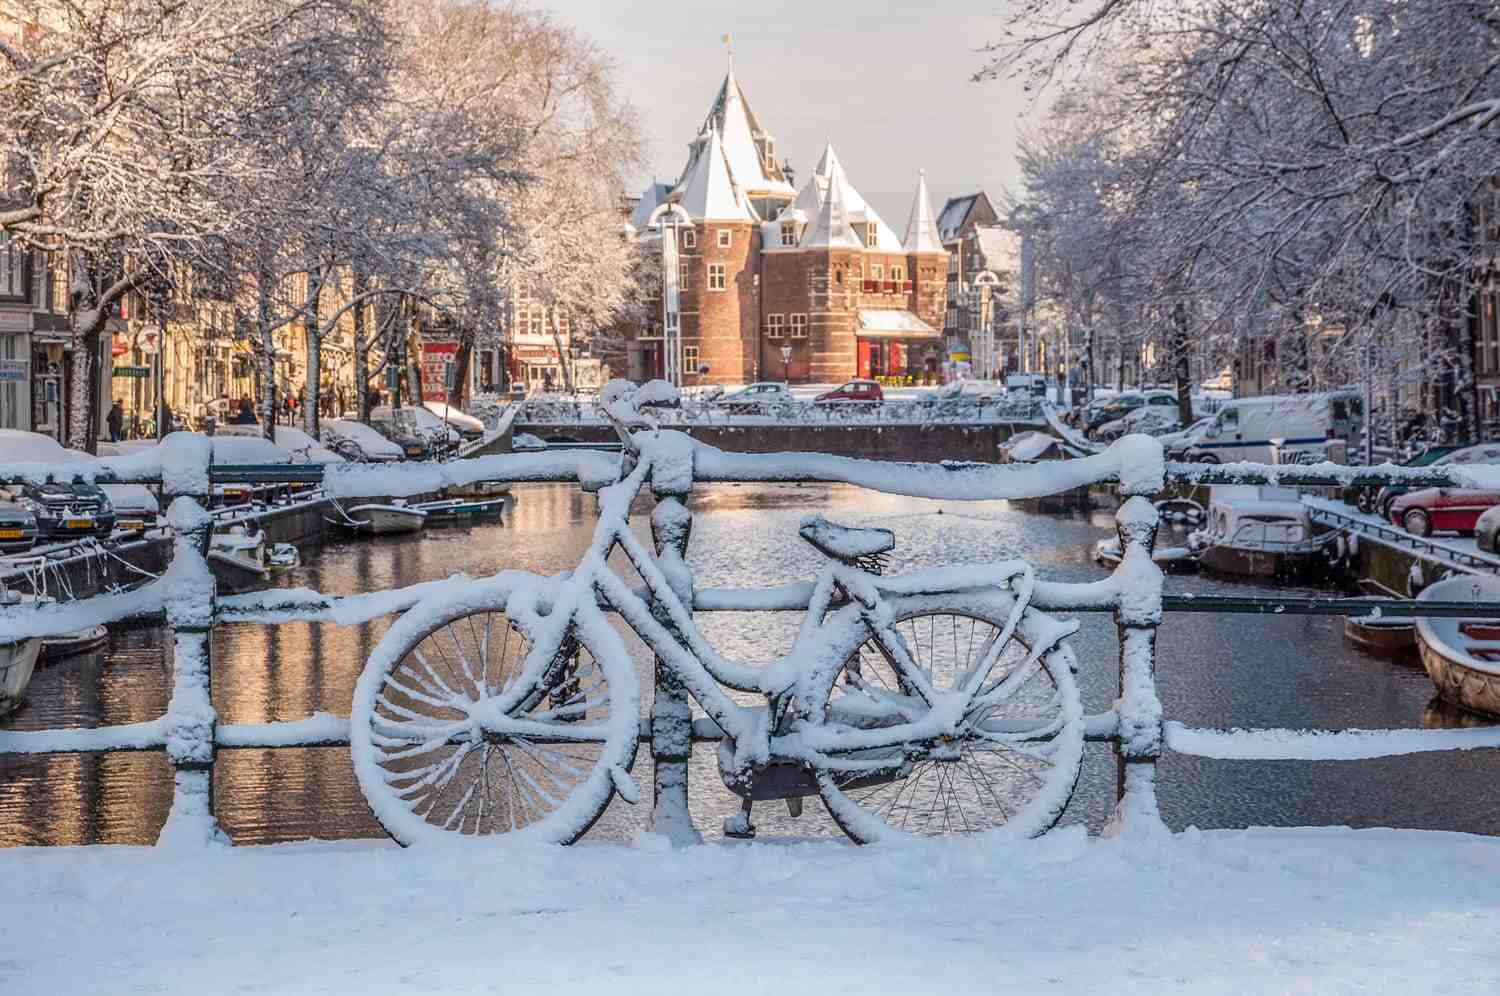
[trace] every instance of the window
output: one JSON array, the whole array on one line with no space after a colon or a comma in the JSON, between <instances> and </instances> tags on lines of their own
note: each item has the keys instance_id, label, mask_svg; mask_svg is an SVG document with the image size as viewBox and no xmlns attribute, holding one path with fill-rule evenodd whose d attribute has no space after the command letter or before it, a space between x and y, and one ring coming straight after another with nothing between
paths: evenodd
<instances>
[{"instance_id":1,"label":"window","mask_svg":"<svg viewBox=\"0 0 1500 996\"><path fill-rule=\"evenodd\" d=\"M805 314L794 314L790 316L790 337L794 339L803 339L807 337L807 320L808 316Z\"/></svg>"},{"instance_id":2,"label":"window","mask_svg":"<svg viewBox=\"0 0 1500 996\"><path fill-rule=\"evenodd\" d=\"M726 289L726 274L724 264L708 264L708 289L711 291L721 291Z\"/></svg>"},{"instance_id":3,"label":"window","mask_svg":"<svg viewBox=\"0 0 1500 996\"><path fill-rule=\"evenodd\" d=\"M691 227L682 229L680 246L684 249L694 249L696 246L696 230Z\"/></svg>"},{"instance_id":4,"label":"window","mask_svg":"<svg viewBox=\"0 0 1500 996\"><path fill-rule=\"evenodd\" d=\"M0 298L26 300L29 296L29 286L26 278L29 252L8 240L0 239Z\"/></svg>"},{"instance_id":5,"label":"window","mask_svg":"<svg viewBox=\"0 0 1500 996\"><path fill-rule=\"evenodd\" d=\"M866 244L869 248L877 245L878 241L878 225L872 222L867 225Z\"/></svg>"},{"instance_id":6,"label":"window","mask_svg":"<svg viewBox=\"0 0 1500 996\"><path fill-rule=\"evenodd\" d=\"M890 272L890 279L893 281L900 282L904 280L904 268L900 266L892 266Z\"/></svg>"},{"instance_id":7,"label":"window","mask_svg":"<svg viewBox=\"0 0 1500 996\"><path fill-rule=\"evenodd\" d=\"M781 245L786 246L795 245L797 241L796 222L790 219L782 222L780 226L780 239Z\"/></svg>"},{"instance_id":8,"label":"window","mask_svg":"<svg viewBox=\"0 0 1500 996\"><path fill-rule=\"evenodd\" d=\"M784 334L784 319L782 314L771 314L766 317L766 337L769 339L781 339Z\"/></svg>"},{"instance_id":9,"label":"window","mask_svg":"<svg viewBox=\"0 0 1500 996\"><path fill-rule=\"evenodd\" d=\"M684 373L693 373L697 372L699 361L698 357L699 351L699 347L695 345L683 346L683 355Z\"/></svg>"},{"instance_id":10,"label":"window","mask_svg":"<svg viewBox=\"0 0 1500 996\"><path fill-rule=\"evenodd\" d=\"M717 244L719 248L729 248L732 244L732 231L727 229L719 229L717 232Z\"/></svg>"},{"instance_id":11,"label":"window","mask_svg":"<svg viewBox=\"0 0 1500 996\"><path fill-rule=\"evenodd\" d=\"M684 291L690 288L690 275L691 271L688 262L679 262L679 290Z\"/></svg>"},{"instance_id":12,"label":"window","mask_svg":"<svg viewBox=\"0 0 1500 996\"><path fill-rule=\"evenodd\" d=\"M882 264L872 264L871 269L871 280L877 282L882 281L884 274L884 268Z\"/></svg>"}]
</instances>

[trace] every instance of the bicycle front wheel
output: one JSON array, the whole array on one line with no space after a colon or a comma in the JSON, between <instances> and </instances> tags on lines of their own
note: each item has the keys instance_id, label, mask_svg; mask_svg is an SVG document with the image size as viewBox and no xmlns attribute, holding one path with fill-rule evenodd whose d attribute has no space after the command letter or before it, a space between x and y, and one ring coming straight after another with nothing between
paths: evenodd
<instances>
[{"instance_id":1,"label":"bicycle front wheel","mask_svg":"<svg viewBox=\"0 0 1500 996\"><path fill-rule=\"evenodd\" d=\"M834 752L833 764L816 772L820 794L833 820L858 844L903 837L997 832L1016 837L1038 836L1054 825L1071 797L1081 765L1084 728L1081 699L1073 677L1072 651L1062 642L1027 669L1031 646L1051 639L1055 620L1028 608L953 738L942 742ZM833 653L846 662L835 675L824 708L825 723L866 731L921 717L927 708L898 669L887 641L897 640L937 693L959 688L1003 634L1015 603L1009 592L997 592L913 596L894 600L893 623L884 635L855 634Z\"/></svg>"},{"instance_id":2,"label":"bicycle front wheel","mask_svg":"<svg viewBox=\"0 0 1500 996\"><path fill-rule=\"evenodd\" d=\"M351 748L356 776L373 814L389 834L402 845L460 835L478 838L519 835L565 844L577 840L601 817L616 790L635 794L628 774L638 746L639 684L625 648L602 621L599 629L571 623L561 641L532 632L533 612L508 612L515 585L493 580L455 605L411 610L394 625L374 650L357 686L351 723ZM498 703L509 703L498 723L492 719ZM538 642L553 649L543 657L535 649Z\"/></svg>"}]
</instances>

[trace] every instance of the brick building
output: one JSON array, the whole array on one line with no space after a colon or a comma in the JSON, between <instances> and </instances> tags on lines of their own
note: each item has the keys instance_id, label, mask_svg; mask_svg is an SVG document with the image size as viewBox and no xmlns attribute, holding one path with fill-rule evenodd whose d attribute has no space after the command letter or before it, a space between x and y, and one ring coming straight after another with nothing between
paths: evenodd
<instances>
[{"instance_id":1,"label":"brick building","mask_svg":"<svg viewBox=\"0 0 1500 996\"><path fill-rule=\"evenodd\" d=\"M642 238L660 238L646 228L653 211L663 203L678 204L693 222L677 229L684 371L709 368L706 375L689 374L688 384L783 379L799 382L832 382L855 376L936 374L941 364L947 257L937 234L925 180L920 178L904 238L897 235L851 185L831 143L800 191L788 166L776 164L774 139L751 111L731 66L675 185L652 184L641 196L630 221ZM660 317L627 331L627 375L637 380L662 376L666 367Z\"/></svg>"}]
</instances>

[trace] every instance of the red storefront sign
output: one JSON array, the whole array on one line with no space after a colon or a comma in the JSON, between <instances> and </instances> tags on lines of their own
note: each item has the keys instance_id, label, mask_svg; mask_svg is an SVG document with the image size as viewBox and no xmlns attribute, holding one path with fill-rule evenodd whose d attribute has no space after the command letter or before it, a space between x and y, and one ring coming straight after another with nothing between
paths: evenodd
<instances>
[{"instance_id":1,"label":"red storefront sign","mask_svg":"<svg viewBox=\"0 0 1500 996\"><path fill-rule=\"evenodd\" d=\"M455 340L430 340L424 339L422 345L422 388L423 400L446 402L448 395L448 382L449 372L456 359L459 343Z\"/></svg>"}]
</instances>

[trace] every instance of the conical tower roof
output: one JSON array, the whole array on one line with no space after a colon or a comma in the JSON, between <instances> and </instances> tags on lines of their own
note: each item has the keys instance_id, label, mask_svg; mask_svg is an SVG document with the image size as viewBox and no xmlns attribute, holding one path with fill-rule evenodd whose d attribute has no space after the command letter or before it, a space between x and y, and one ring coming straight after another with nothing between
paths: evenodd
<instances>
[{"instance_id":1,"label":"conical tower roof","mask_svg":"<svg viewBox=\"0 0 1500 996\"><path fill-rule=\"evenodd\" d=\"M921 252L944 252L935 222L925 178L925 171L920 171L918 184L903 242L904 250L910 253Z\"/></svg>"},{"instance_id":2,"label":"conical tower roof","mask_svg":"<svg viewBox=\"0 0 1500 996\"><path fill-rule=\"evenodd\" d=\"M758 141L774 143L774 139L762 126L751 109L735 74L732 61L696 140L691 144L688 164L684 171L684 179L691 172L706 146L706 134L712 130L718 130L735 181L746 195L773 194L791 197L796 192L787 181L784 173L771 156L762 157Z\"/></svg>"},{"instance_id":3,"label":"conical tower roof","mask_svg":"<svg viewBox=\"0 0 1500 996\"><path fill-rule=\"evenodd\" d=\"M838 171L833 171L827 178L828 187L819 210L816 223L810 228L800 243L801 248L836 248L863 249L863 244L850 225L845 200L845 190L842 177Z\"/></svg>"},{"instance_id":4,"label":"conical tower roof","mask_svg":"<svg viewBox=\"0 0 1500 996\"><path fill-rule=\"evenodd\" d=\"M680 187L679 204L694 220L732 221L751 221L756 220L753 212L731 179L718 130L710 128L703 151L692 164Z\"/></svg>"}]
</instances>

